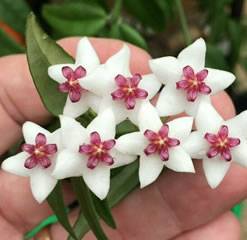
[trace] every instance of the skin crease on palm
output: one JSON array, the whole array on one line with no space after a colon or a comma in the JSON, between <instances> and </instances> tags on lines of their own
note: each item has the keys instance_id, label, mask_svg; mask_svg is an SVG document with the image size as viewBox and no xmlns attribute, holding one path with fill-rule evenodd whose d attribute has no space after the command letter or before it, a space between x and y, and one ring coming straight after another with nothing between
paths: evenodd
<instances>
[{"instance_id":1,"label":"skin crease on palm","mask_svg":"<svg viewBox=\"0 0 247 240\"><path fill-rule=\"evenodd\" d=\"M142 190L137 189L112 210L118 227L117 232L105 227L106 232L110 239L119 240L195 240L240 240L240 230L239 223L229 209L237 203L247 197L247 169L233 164L223 181L217 189L213 190L207 185L202 169L200 160L194 160L197 174L190 174L178 173L167 170L160 176L156 182ZM40 124L46 124L51 118L43 106L31 80L25 55L14 55L0 58L0 67L1 71L0 78L0 126L1 134L0 155L4 152L21 137L21 125L26 120L30 120ZM46 217L53 213L46 202L40 205L35 201L30 192L29 179L16 176L0 170L0 227L1 239L16 240L22 240L24 235L35 227ZM123 42L116 40L90 39L102 63L121 48ZM132 73L146 74L151 72L148 66L149 55L138 47L130 46L132 54L131 61L131 69ZM222 92L212 99L213 104L225 119L233 117L235 113L233 105L226 93ZM69 38L59 42L71 55L75 56L76 46L79 38ZM51 228L52 239L57 240L66 239L67 235L59 224L54 224ZM64 185L65 196L67 205L73 201L73 195L69 186ZM96 238L89 232L84 239L89 240ZM76 211L71 213L71 220L75 219Z\"/></svg>"}]
</instances>

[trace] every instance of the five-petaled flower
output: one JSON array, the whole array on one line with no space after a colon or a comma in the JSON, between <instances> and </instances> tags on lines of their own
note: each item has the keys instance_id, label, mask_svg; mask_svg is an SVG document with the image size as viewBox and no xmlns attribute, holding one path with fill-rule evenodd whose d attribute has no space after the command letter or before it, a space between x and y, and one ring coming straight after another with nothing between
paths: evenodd
<instances>
[{"instance_id":1,"label":"five-petaled flower","mask_svg":"<svg viewBox=\"0 0 247 240\"><path fill-rule=\"evenodd\" d=\"M100 102L100 98L91 92L84 88L84 86L78 81L91 74L100 63L97 55L89 40L85 37L78 42L76 59L75 64L63 64L53 65L48 68L48 73L51 78L59 83L58 90L63 93L69 93L64 109L63 114L71 117L75 118L81 115L91 108L96 112L98 111L98 107Z\"/></svg>"},{"instance_id":2,"label":"five-petaled flower","mask_svg":"<svg viewBox=\"0 0 247 240\"><path fill-rule=\"evenodd\" d=\"M185 150L189 153L192 158L203 159L203 166L207 180L211 188L216 188L223 179L231 163L234 162L247 167L247 123L247 111L243 112L230 120L224 121L214 108L208 103L202 103L198 110L195 121L197 131L192 133L184 145Z\"/></svg>"},{"instance_id":3,"label":"five-petaled flower","mask_svg":"<svg viewBox=\"0 0 247 240\"><path fill-rule=\"evenodd\" d=\"M153 74L141 75L136 72L133 76L130 72L129 66L130 58L130 50L127 45L124 45L121 50L111 57L103 64L96 68L96 70L91 74L81 79L80 82L85 88L97 95L103 97L99 109L99 113L106 109L111 108L115 115L116 123L120 123L127 118L131 120L133 123L138 124L138 114L141 104L154 97L160 88L161 84ZM122 101L115 101L117 100L124 100Z\"/></svg>"},{"instance_id":4,"label":"five-petaled flower","mask_svg":"<svg viewBox=\"0 0 247 240\"><path fill-rule=\"evenodd\" d=\"M31 188L34 198L40 203L45 200L54 188L57 182L57 180L53 177L51 175L56 163L57 151L61 150L60 137L60 129L52 133L31 122L26 122L23 126L23 133L26 144L23 144L22 147L23 152L17 154L17 155L7 158L2 164L2 169L9 172L17 175L26 177L30 177L31 184Z\"/></svg>"},{"instance_id":5,"label":"five-petaled flower","mask_svg":"<svg viewBox=\"0 0 247 240\"><path fill-rule=\"evenodd\" d=\"M60 116L62 144L66 148L59 153L56 166L52 174L55 178L60 179L76 176L82 176L89 189L97 196L101 199L105 198L109 190L110 184L110 172L111 168L122 166L134 160L136 156L132 155L123 155L114 148L115 142L114 138L115 134L115 118L111 110L107 109L96 117L88 126L86 129L75 120L66 116Z\"/></svg>"},{"instance_id":6,"label":"five-petaled flower","mask_svg":"<svg viewBox=\"0 0 247 240\"><path fill-rule=\"evenodd\" d=\"M150 184L156 180L163 168L165 166L175 171L182 172L194 172L194 169L192 161L189 155L184 150L183 145L191 132L193 120L193 117L185 117L174 120L165 124L162 123L155 108L151 105L146 103L141 106L140 113L139 124L140 132L130 133L122 136L117 140L116 149L125 154L134 154L140 156L139 176L141 187L142 188Z\"/></svg>"},{"instance_id":7,"label":"five-petaled flower","mask_svg":"<svg viewBox=\"0 0 247 240\"><path fill-rule=\"evenodd\" d=\"M150 67L155 75L161 83L165 84L165 86L161 92L156 106L160 116L170 116L185 112L190 115L195 116L201 102L210 102L210 96L215 94L223 90L233 83L235 77L232 73L220 70L209 68L205 68L205 63L206 45L203 39L201 38L180 52L177 58L168 56L156 59L150 60Z\"/></svg>"}]
</instances>

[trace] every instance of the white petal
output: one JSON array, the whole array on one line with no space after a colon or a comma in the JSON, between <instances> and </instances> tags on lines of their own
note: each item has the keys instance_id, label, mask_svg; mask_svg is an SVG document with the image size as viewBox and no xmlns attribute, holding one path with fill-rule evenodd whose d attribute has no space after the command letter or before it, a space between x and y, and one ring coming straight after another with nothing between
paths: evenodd
<instances>
[{"instance_id":1,"label":"white petal","mask_svg":"<svg viewBox=\"0 0 247 240\"><path fill-rule=\"evenodd\" d=\"M52 173L52 176L57 179L62 179L70 177L79 176L83 175L82 174L82 169L86 167L87 159L86 160L87 157L83 155L78 152L74 152L68 149L65 149L58 154L56 165Z\"/></svg>"},{"instance_id":2,"label":"white petal","mask_svg":"<svg viewBox=\"0 0 247 240\"><path fill-rule=\"evenodd\" d=\"M185 92L181 90L177 90L175 86L171 85L166 85L162 90L158 99L156 107L158 112L160 116L169 116L178 114L184 112L187 102L186 96Z\"/></svg>"},{"instance_id":3,"label":"white petal","mask_svg":"<svg viewBox=\"0 0 247 240\"><path fill-rule=\"evenodd\" d=\"M179 62L177 58L168 56L169 57L163 57L155 59L149 60L149 64L153 72L160 82L164 84L173 83L173 84L178 81L181 80L182 74L182 69Z\"/></svg>"},{"instance_id":4,"label":"white petal","mask_svg":"<svg viewBox=\"0 0 247 240\"><path fill-rule=\"evenodd\" d=\"M185 151L187 153L191 156L191 158L197 159L201 159L206 153L209 148L209 144L207 142L204 138L204 134L203 136L199 131L194 131L196 132L192 132L188 138L183 142L181 146Z\"/></svg>"},{"instance_id":5,"label":"white petal","mask_svg":"<svg viewBox=\"0 0 247 240\"><path fill-rule=\"evenodd\" d=\"M216 157L210 159L205 156L203 159L203 166L204 170L208 183L209 184L211 188L215 188L220 184L224 177L226 173L230 166L230 163L225 161L225 160L220 157L216 156Z\"/></svg>"},{"instance_id":6,"label":"white petal","mask_svg":"<svg viewBox=\"0 0 247 240\"><path fill-rule=\"evenodd\" d=\"M49 175L49 172L45 169L39 168L41 167L36 167L34 172L33 170L30 178L31 180L31 188L34 198L40 203L44 201L52 191L56 185L57 181L56 179Z\"/></svg>"},{"instance_id":7,"label":"white petal","mask_svg":"<svg viewBox=\"0 0 247 240\"><path fill-rule=\"evenodd\" d=\"M208 95L203 95L199 94L196 100L194 101L196 102L190 102L186 100L187 102L186 101L185 111L188 115L192 116L196 116L198 109L199 108L201 103L204 102L211 104L209 103L211 103L210 96Z\"/></svg>"},{"instance_id":8,"label":"white petal","mask_svg":"<svg viewBox=\"0 0 247 240\"><path fill-rule=\"evenodd\" d=\"M25 177L29 176L31 170L28 169L24 167L24 166L26 159L30 157L30 155L29 154L25 152L21 152L14 156L10 157L3 161L1 168L6 171L19 176L23 176Z\"/></svg>"},{"instance_id":9,"label":"white petal","mask_svg":"<svg viewBox=\"0 0 247 240\"><path fill-rule=\"evenodd\" d=\"M97 113L98 113L100 104L102 99L102 98L95 95L91 93L86 93L86 95L85 95L89 106L90 106L91 109Z\"/></svg>"},{"instance_id":10,"label":"white petal","mask_svg":"<svg viewBox=\"0 0 247 240\"><path fill-rule=\"evenodd\" d=\"M127 117L133 124L138 125L139 123L140 111L142 104L152 104L148 101L150 100L137 99L136 102L135 108L131 110L127 110L126 108L126 113Z\"/></svg>"},{"instance_id":11,"label":"white petal","mask_svg":"<svg viewBox=\"0 0 247 240\"><path fill-rule=\"evenodd\" d=\"M232 160L236 163L237 163L242 166L247 167L247 141L244 139L240 139L241 142L240 145L237 146L230 149L230 150L232 154Z\"/></svg>"},{"instance_id":12,"label":"white petal","mask_svg":"<svg viewBox=\"0 0 247 240\"><path fill-rule=\"evenodd\" d=\"M116 54L111 57L106 61L105 65L108 71L113 71L117 74L122 74L131 76L130 75L129 65L130 59L130 50L129 48L125 43L122 48ZM125 77L127 77L126 75Z\"/></svg>"},{"instance_id":13,"label":"white petal","mask_svg":"<svg viewBox=\"0 0 247 240\"><path fill-rule=\"evenodd\" d=\"M136 160L137 158L137 156L132 154L133 155L129 154L124 154L118 151L114 148L110 151L111 156L114 158L114 163L111 167L111 168L115 168L123 166L128 164Z\"/></svg>"},{"instance_id":14,"label":"white petal","mask_svg":"<svg viewBox=\"0 0 247 240\"><path fill-rule=\"evenodd\" d=\"M208 75L205 80L205 83L210 87L212 91L210 95L214 95L230 86L234 81L236 77L231 73L226 71L209 68L207 68L208 70Z\"/></svg>"},{"instance_id":15,"label":"white petal","mask_svg":"<svg viewBox=\"0 0 247 240\"><path fill-rule=\"evenodd\" d=\"M88 73L95 69L100 63L99 59L93 47L87 37L85 37L81 39L78 44L76 58L76 65L80 65L86 69L87 73Z\"/></svg>"},{"instance_id":16,"label":"white petal","mask_svg":"<svg viewBox=\"0 0 247 240\"><path fill-rule=\"evenodd\" d=\"M194 173L195 171L192 161L189 155L179 146L169 149L169 160L167 161L163 161L164 165L173 170L179 172L190 172Z\"/></svg>"},{"instance_id":17,"label":"white petal","mask_svg":"<svg viewBox=\"0 0 247 240\"><path fill-rule=\"evenodd\" d=\"M143 188L150 184L156 180L160 174L163 168L163 163L159 157L159 155L157 154L152 154L148 156L147 156L143 154L143 155L140 156L139 178L140 180L140 187Z\"/></svg>"},{"instance_id":18,"label":"white petal","mask_svg":"<svg viewBox=\"0 0 247 240\"><path fill-rule=\"evenodd\" d=\"M155 131L155 132L159 131L162 125L162 123L156 110L154 106L148 101L147 101L141 105L138 116L139 117L138 121L139 123L139 127L141 131L150 130Z\"/></svg>"},{"instance_id":19,"label":"white petal","mask_svg":"<svg viewBox=\"0 0 247 240\"><path fill-rule=\"evenodd\" d=\"M132 154L139 155L142 153L149 143L145 138L142 132L134 132L132 133L126 134L117 139L115 147L117 150L125 154Z\"/></svg>"},{"instance_id":20,"label":"white petal","mask_svg":"<svg viewBox=\"0 0 247 240\"><path fill-rule=\"evenodd\" d=\"M47 136L47 144L56 144L57 146L58 152L62 150L63 146L62 145L61 139L62 133L61 128L58 129L48 135ZM50 157L54 158L57 154L53 155Z\"/></svg>"},{"instance_id":21,"label":"white petal","mask_svg":"<svg viewBox=\"0 0 247 240\"><path fill-rule=\"evenodd\" d=\"M93 132L97 131L100 135L103 141L114 138L115 134L115 118L113 113L111 109L107 109L96 117L88 126L86 130L88 135Z\"/></svg>"},{"instance_id":22,"label":"white petal","mask_svg":"<svg viewBox=\"0 0 247 240\"><path fill-rule=\"evenodd\" d=\"M109 190L110 186L110 167L103 164L104 163L99 163L99 164L96 168L92 169L86 168L83 169L83 178L85 182L89 188L96 196L102 200L105 198Z\"/></svg>"},{"instance_id":23,"label":"white petal","mask_svg":"<svg viewBox=\"0 0 247 240\"><path fill-rule=\"evenodd\" d=\"M181 143L190 135L192 128L193 121L193 117L180 117L182 118L178 118L167 123L169 127L169 137L174 138L175 138L179 139Z\"/></svg>"},{"instance_id":24,"label":"white petal","mask_svg":"<svg viewBox=\"0 0 247 240\"><path fill-rule=\"evenodd\" d=\"M148 92L148 96L147 99L151 99L152 98L156 95L159 90L161 86L161 84L157 79L154 74L150 74L146 75L142 75L142 79L137 87L146 90Z\"/></svg>"},{"instance_id":25,"label":"white petal","mask_svg":"<svg viewBox=\"0 0 247 240\"><path fill-rule=\"evenodd\" d=\"M64 108L63 114L70 117L75 118L81 115L86 112L89 108L88 102L84 95L83 93L83 95L79 101L74 103L72 102L71 101L69 97L67 97L67 100L65 105Z\"/></svg>"},{"instance_id":26,"label":"white petal","mask_svg":"<svg viewBox=\"0 0 247 240\"><path fill-rule=\"evenodd\" d=\"M121 100L114 101L113 102L112 97L109 96L107 97L102 98L99 109L99 113L101 113L105 111L107 109L111 108L112 111L115 117L116 125L124 120L126 120L128 115L127 112L128 111L125 106L123 101ZM132 111L131 109L130 111Z\"/></svg>"},{"instance_id":27,"label":"white petal","mask_svg":"<svg viewBox=\"0 0 247 240\"><path fill-rule=\"evenodd\" d=\"M180 52L179 56L178 54L178 59L182 65L184 67L188 65L192 67L196 73L203 69L205 64L206 45L204 40L201 38L200 38L193 43Z\"/></svg>"},{"instance_id":28,"label":"white petal","mask_svg":"<svg viewBox=\"0 0 247 240\"><path fill-rule=\"evenodd\" d=\"M227 120L224 124L228 126L229 128L229 136L232 137L240 137L247 138L247 110L239 114L233 118L229 120Z\"/></svg>"},{"instance_id":29,"label":"white petal","mask_svg":"<svg viewBox=\"0 0 247 240\"><path fill-rule=\"evenodd\" d=\"M224 121L223 120L223 119L218 113L212 105L205 102L202 102L198 110L195 120L196 127L203 135L206 133L210 133L214 134L217 133L220 127Z\"/></svg>"},{"instance_id":30,"label":"white petal","mask_svg":"<svg viewBox=\"0 0 247 240\"><path fill-rule=\"evenodd\" d=\"M28 121L23 124L22 129L24 137L26 143L31 144L35 144L35 139L39 132L47 136L48 134L49 136L50 132L36 124Z\"/></svg>"},{"instance_id":31,"label":"white petal","mask_svg":"<svg viewBox=\"0 0 247 240\"><path fill-rule=\"evenodd\" d=\"M80 146L84 141L86 137L86 131L84 127L80 125L81 124L72 118L65 116L61 115L60 118L61 128L62 134L61 132L62 138L62 145L66 148L67 148L75 152L78 152L79 148L79 144Z\"/></svg>"},{"instance_id":32,"label":"white petal","mask_svg":"<svg viewBox=\"0 0 247 240\"><path fill-rule=\"evenodd\" d=\"M73 69L74 71L76 67L76 65L74 64L56 64L58 65L53 65L48 68L48 75L54 80L59 83L63 83L64 82L68 80L63 76L62 72L62 68L65 67L69 67Z\"/></svg>"}]
</instances>

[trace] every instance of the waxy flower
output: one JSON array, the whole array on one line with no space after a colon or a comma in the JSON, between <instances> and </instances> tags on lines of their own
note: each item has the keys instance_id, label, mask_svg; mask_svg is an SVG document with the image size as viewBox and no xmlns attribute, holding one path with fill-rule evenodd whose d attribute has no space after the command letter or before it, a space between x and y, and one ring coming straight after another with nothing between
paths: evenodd
<instances>
[{"instance_id":1,"label":"waxy flower","mask_svg":"<svg viewBox=\"0 0 247 240\"><path fill-rule=\"evenodd\" d=\"M91 122L86 129L79 124L78 122L71 118L66 116L60 116L62 137L62 143L65 149L59 153L57 163L52 175L56 178L59 179L76 176L82 176L85 182L92 192L101 199L105 198L109 190L110 184L110 172L111 168L119 167L135 160L136 156L132 155L123 155L114 148L115 144L115 119L113 113L110 109L107 109Z\"/></svg>"},{"instance_id":2,"label":"waxy flower","mask_svg":"<svg viewBox=\"0 0 247 240\"><path fill-rule=\"evenodd\" d=\"M116 149L125 154L134 154L140 156L139 176L141 187L142 188L155 181L161 172L164 166L165 166L175 171L182 172L194 172L194 169L192 161L189 155L184 150L183 145L191 132L193 120L193 117L185 117L174 120L165 124L162 123L155 108L149 104L143 104L140 110L139 124L140 132L130 133L122 136L117 140Z\"/></svg>"},{"instance_id":3,"label":"waxy flower","mask_svg":"<svg viewBox=\"0 0 247 240\"><path fill-rule=\"evenodd\" d=\"M185 150L189 153L192 158L203 159L203 167L208 182L211 188L216 188L223 179L232 161L246 167L247 167L247 124L246 126L247 118L247 111L245 111L230 120L224 121L220 115L216 111L209 103L202 103L198 110L195 120L197 130L190 135L184 146Z\"/></svg>"},{"instance_id":4,"label":"waxy flower","mask_svg":"<svg viewBox=\"0 0 247 240\"><path fill-rule=\"evenodd\" d=\"M75 118L86 112L90 107L97 112L100 100L100 98L91 92L84 88L84 86L80 84L79 80L90 74L100 63L98 57L89 40L85 37L79 41L77 49L77 54L75 64L62 64L54 65L48 68L48 73L51 78L59 83L58 89L61 93L68 93L68 97L65 105L63 114L71 117Z\"/></svg>"},{"instance_id":5,"label":"waxy flower","mask_svg":"<svg viewBox=\"0 0 247 240\"><path fill-rule=\"evenodd\" d=\"M185 111L188 114L194 116L196 113L201 102L210 102L210 96L219 92L226 88L233 83L235 76L228 72L205 67L206 44L201 37L192 44L180 52L177 58L173 57L166 57L150 60L150 67L155 75L165 86L161 92L156 106L160 116L169 116L178 114Z\"/></svg>"},{"instance_id":6,"label":"waxy flower","mask_svg":"<svg viewBox=\"0 0 247 240\"><path fill-rule=\"evenodd\" d=\"M56 164L57 152L61 148L60 143L60 129L52 133L31 122L26 122L23 126L23 132L24 138L26 143L22 145L22 152L14 156L7 158L2 164L2 169L9 172L17 175L26 177L30 177L31 183L31 188L34 198L40 203L45 200L54 188L57 182L57 180L51 176L51 174Z\"/></svg>"},{"instance_id":7,"label":"waxy flower","mask_svg":"<svg viewBox=\"0 0 247 240\"><path fill-rule=\"evenodd\" d=\"M138 73L131 74L129 69L130 55L130 51L127 45L124 45L121 50L111 57L103 64L98 67L93 73L80 80L80 83L87 89L97 95L103 97L99 112L101 112L110 107L113 111L116 119L116 124L128 118L134 123L137 124L138 113L142 103L152 98L158 91L161 85L153 74L141 75Z\"/></svg>"}]
</instances>

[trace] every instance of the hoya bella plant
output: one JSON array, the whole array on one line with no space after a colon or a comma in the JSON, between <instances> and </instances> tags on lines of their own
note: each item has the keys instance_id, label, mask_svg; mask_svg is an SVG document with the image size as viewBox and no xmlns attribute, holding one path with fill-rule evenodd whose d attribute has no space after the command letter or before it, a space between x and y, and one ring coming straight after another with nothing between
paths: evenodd
<instances>
[{"instance_id":1,"label":"hoya bella plant","mask_svg":"<svg viewBox=\"0 0 247 240\"><path fill-rule=\"evenodd\" d=\"M8 158L2 164L2 169L17 175L29 177L33 196L40 203L47 200L60 222L70 235L68 239L81 239L90 228L99 240L107 239L99 221L102 218L112 229L117 227L110 210L140 184L141 189L155 181L165 167L177 172L184 172L196 174L192 159L202 159L206 178L210 187L215 188L220 184L233 161L247 167L247 131L241 130L247 123L247 111L225 122L211 104L210 97L234 83L235 77L232 73L205 67L206 43L200 38L180 52L177 58L169 56L150 60L151 74L145 75L130 72L130 50L126 44L102 65L89 39L85 37L79 41L75 60L45 34L36 21L35 16L30 14L27 24L27 53L30 70L36 87L46 108L60 123L59 128L55 123L50 126L51 132L31 122L26 122L23 126L24 143L21 148L22 152ZM76 223L72 227L69 222L61 188L61 182L64 178L68 180L72 185L81 209ZM169 117L184 112L189 115L168 122ZM156 107L149 101L160 92Z\"/></svg>"}]
</instances>

